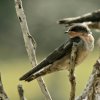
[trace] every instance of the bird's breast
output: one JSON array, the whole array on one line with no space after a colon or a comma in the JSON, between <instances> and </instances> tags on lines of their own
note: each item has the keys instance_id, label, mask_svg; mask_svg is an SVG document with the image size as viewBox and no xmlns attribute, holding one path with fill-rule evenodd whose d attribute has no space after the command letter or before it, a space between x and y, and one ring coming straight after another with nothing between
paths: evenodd
<instances>
[{"instance_id":1,"label":"bird's breast","mask_svg":"<svg viewBox=\"0 0 100 100\"><path fill-rule=\"evenodd\" d=\"M78 50L77 53L76 58L76 62L75 60L76 65L77 65L83 62L86 57L88 56L89 52L88 50Z\"/></svg>"}]
</instances>

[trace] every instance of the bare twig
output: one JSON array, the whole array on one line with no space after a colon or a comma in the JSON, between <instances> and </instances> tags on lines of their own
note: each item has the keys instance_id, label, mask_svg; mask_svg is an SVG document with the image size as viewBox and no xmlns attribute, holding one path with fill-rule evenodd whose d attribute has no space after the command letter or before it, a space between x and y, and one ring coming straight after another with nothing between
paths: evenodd
<instances>
[{"instance_id":1,"label":"bare twig","mask_svg":"<svg viewBox=\"0 0 100 100\"><path fill-rule=\"evenodd\" d=\"M8 96L7 95L4 90L1 78L1 73L0 75L0 100L9 100Z\"/></svg>"},{"instance_id":2,"label":"bare twig","mask_svg":"<svg viewBox=\"0 0 100 100\"><path fill-rule=\"evenodd\" d=\"M70 99L68 100L74 100L75 98L76 84L74 73L75 69L75 62L77 49L78 44L77 43L73 43L73 45L71 55L70 65L69 72L69 78L71 86Z\"/></svg>"},{"instance_id":3,"label":"bare twig","mask_svg":"<svg viewBox=\"0 0 100 100\"><path fill-rule=\"evenodd\" d=\"M100 29L100 22L89 22L85 23L87 24L89 28L94 29Z\"/></svg>"},{"instance_id":4,"label":"bare twig","mask_svg":"<svg viewBox=\"0 0 100 100\"><path fill-rule=\"evenodd\" d=\"M66 18L59 20L59 24L69 24L76 23L89 22L99 22L100 20L100 8L99 10L86 14L78 17L68 18Z\"/></svg>"},{"instance_id":5,"label":"bare twig","mask_svg":"<svg viewBox=\"0 0 100 100\"><path fill-rule=\"evenodd\" d=\"M27 100L24 95L24 91L22 85L20 84L19 83L18 87L17 87L20 99L21 100Z\"/></svg>"},{"instance_id":6,"label":"bare twig","mask_svg":"<svg viewBox=\"0 0 100 100\"><path fill-rule=\"evenodd\" d=\"M74 100L100 100L100 58L99 58L94 66L93 70L91 74L88 82L86 86L86 87L81 95Z\"/></svg>"},{"instance_id":7,"label":"bare twig","mask_svg":"<svg viewBox=\"0 0 100 100\"><path fill-rule=\"evenodd\" d=\"M69 26L76 23L80 23L87 22L85 23L90 22L92 23L89 23L89 27L95 29L100 29L100 8L99 10L86 14L85 14L81 16L69 18L65 18L58 21L59 24L66 24L64 25Z\"/></svg>"},{"instance_id":8,"label":"bare twig","mask_svg":"<svg viewBox=\"0 0 100 100\"><path fill-rule=\"evenodd\" d=\"M26 49L30 60L33 67L37 65L36 57L35 52L36 47L36 43L34 39L34 37L33 39L29 31L27 24L26 17L24 13L24 11L22 5L22 1L20 0L15 0L15 6L18 19L19 19L22 31L25 44ZM47 100L52 100L48 90L45 84L45 83L42 78L38 78L37 80L42 92L44 95L46 99Z\"/></svg>"}]
</instances>

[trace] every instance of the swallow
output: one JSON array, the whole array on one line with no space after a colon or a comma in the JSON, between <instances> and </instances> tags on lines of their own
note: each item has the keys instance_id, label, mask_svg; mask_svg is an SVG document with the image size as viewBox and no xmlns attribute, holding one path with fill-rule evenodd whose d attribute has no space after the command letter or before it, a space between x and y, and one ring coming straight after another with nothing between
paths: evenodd
<instances>
[{"instance_id":1,"label":"swallow","mask_svg":"<svg viewBox=\"0 0 100 100\"><path fill-rule=\"evenodd\" d=\"M75 67L81 63L93 49L94 47L94 37L92 36L92 32L90 30L87 25L83 24L77 24L70 26L70 27L66 33L68 34L69 38L68 40L61 45L50 54L44 59L36 66L30 70L21 77L20 78L19 80L24 80L28 82L29 82L41 76L43 76L47 74L62 70L68 70L70 66L70 60L72 51L72 47L74 43L77 43L78 45L76 55L75 63Z\"/></svg>"}]
</instances>

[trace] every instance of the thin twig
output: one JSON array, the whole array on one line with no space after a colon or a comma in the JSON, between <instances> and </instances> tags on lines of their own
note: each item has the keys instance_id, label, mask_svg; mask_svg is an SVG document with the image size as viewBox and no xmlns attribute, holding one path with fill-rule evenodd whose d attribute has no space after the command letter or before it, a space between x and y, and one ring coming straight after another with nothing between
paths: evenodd
<instances>
[{"instance_id":1,"label":"thin twig","mask_svg":"<svg viewBox=\"0 0 100 100\"><path fill-rule=\"evenodd\" d=\"M0 75L0 100L9 100L8 96L7 95L4 90L1 78L1 73Z\"/></svg>"},{"instance_id":2,"label":"thin twig","mask_svg":"<svg viewBox=\"0 0 100 100\"><path fill-rule=\"evenodd\" d=\"M99 58L94 66L93 70L91 74L88 82L86 86L86 87L81 95L74 100L100 100L99 96L100 98L100 58Z\"/></svg>"},{"instance_id":3,"label":"thin twig","mask_svg":"<svg viewBox=\"0 0 100 100\"><path fill-rule=\"evenodd\" d=\"M85 14L81 16L69 18L66 18L59 20L59 24L69 24L76 23L89 22L99 22L100 20L100 9L98 10L97 10L93 12Z\"/></svg>"},{"instance_id":4,"label":"thin twig","mask_svg":"<svg viewBox=\"0 0 100 100\"><path fill-rule=\"evenodd\" d=\"M24 92L23 88L21 84L19 84L18 87L17 87L20 99L21 100L27 100L25 96L24 97Z\"/></svg>"},{"instance_id":5,"label":"thin twig","mask_svg":"<svg viewBox=\"0 0 100 100\"><path fill-rule=\"evenodd\" d=\"M24 15L24 10L22 5L22 1L20 0L15 0L15 6L18 19L19 19L22 31L25 44L26 49L31 63L33 67L37 65L36 57L35 52L36 47L36 43L34 39L34 37L33 39L29 31L27 23L25 13ZM42 92L44 95L46 99L47 100L52 100L48 90L43 79L42 78L38 78L37 80Z\"/></svg>"},{"instance_id":6,"label":"thin twig","mask_svg":"<svg viewBox=\"0 0 100 100\"><path fill-rule=\"evenodd\" d=\"M77 43L73 43L73 45L71 55L70 65L69 72L69 78L71 86L70 99L68 100L74 100L75 98L76 84L74 73L75 69L75 62L77 49L78 44Z\"/></svg>"},{"instance_id":7,"label":"thin twig","mask_svg":"<svg viewBox=\"0 0 100 100\"><path fill-rule=\"evenodd\" d=\"M89 27L95 29L100 29L100 9L98 10L97 10L93 12L85 14L81 16L69 18L65 18L58 21L59 24L66 24L64 25L68 26L72 25L76 23L80 23L87 22L85 23L91 22L91 24L89 24Z\"/></svg>"},{"instance_id":8,"label":"thin twig","mask_svg":"<svg viewBox=\"0 0 100 100\"><path fill-rule=\"evenodd\" d=\"M86 23L89 28L94 29L99 29L100 31L100 22L88 22Z\"/></svg>"}]
</instances>

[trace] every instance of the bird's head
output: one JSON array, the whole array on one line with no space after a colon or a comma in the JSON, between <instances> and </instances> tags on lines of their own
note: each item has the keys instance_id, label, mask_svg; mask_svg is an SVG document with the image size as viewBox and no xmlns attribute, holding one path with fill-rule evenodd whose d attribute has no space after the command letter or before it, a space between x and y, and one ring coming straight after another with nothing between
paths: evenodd
<instances>
[{"instance_id":1,"label":"bird's head","mask_svg":"<svg viewBox=\"0 0 100 100\"><path fill-rule=\"evenodd\" d=\"M87 25L83 24L76 24L72 26L68 29L69 30L64 33L68 33L68 34L70 37L71 38L84 36L88 36L89 34L93 34L92 33L88 27Z\"/></svg>"},{"instance_id":2,"label":"bird's head","mask_svg":"<svg viewBox=\"0 0 100 100\"><path fill-rule=\"evenodd\" d=\"M80 38L84 41L87 49L91 51L92 49L93 51L94 45L94 36L93 38L92 33L86 24L76 24L74 25L69 28L67 32L71 39L72 38L79 37Z\"/></svg>"}]
</instances>

